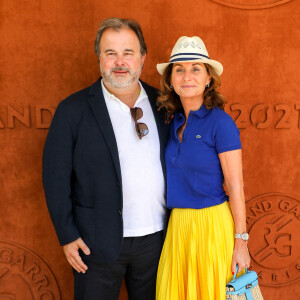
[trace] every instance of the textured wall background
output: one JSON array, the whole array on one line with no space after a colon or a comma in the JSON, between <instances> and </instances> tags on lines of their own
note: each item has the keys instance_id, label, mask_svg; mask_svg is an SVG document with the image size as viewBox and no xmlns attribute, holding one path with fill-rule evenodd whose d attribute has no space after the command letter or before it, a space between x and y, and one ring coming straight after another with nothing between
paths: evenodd
<instances>
[{"instance_id":1,"label":"textured wall background","mask_svg":"<svg viewBox=\"0 0 300 300\"><path fill-rule=\"evenodd\" d=\"M104 1L88 0L82 1L60 0L51 1L31 0L1 0L0 5L0 31L1 35L0 52L0 152L0 298L21 300L42 299L73 299L73 277L58 242L46 208L41 179L42 150L51 117L58 103L71 93L90 85L99 76L97 59L93 51L94 38L98 25L103 18L113 16L134 18L141 23L149 50L142 79L155 86L159 87L159 76L155 68L156 63L167 61L173 45L180 35L198 35L205 41L210 55L223 63L222 90L228 100L226 110L232 115L240 129L243 147L245 191L247 202L248 224L251 236L250 247L253 267L259 274L265 299L300 299L300 245L299 238L300 222L299 201L300 197L299 162L300 105L299 92L300 5L298 0L186 0ZM119 299L127 299L124 287Z\"/></svg>"}]
</instances>

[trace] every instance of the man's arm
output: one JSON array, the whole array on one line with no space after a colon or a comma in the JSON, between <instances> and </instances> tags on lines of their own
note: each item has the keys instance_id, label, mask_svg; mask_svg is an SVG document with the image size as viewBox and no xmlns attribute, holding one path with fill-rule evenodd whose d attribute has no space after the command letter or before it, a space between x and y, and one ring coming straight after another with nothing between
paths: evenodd
<instances>
[{"instance_id":1,"label":"man's arm","mask_svg":"<svg viewBox=\"0 0 300 300\"><path fill-rule=\"evenodd\" d=\"M45 144L43 158L43 181L47 205L53 223L59 240L61 245L63 245L64 252L71 266L78 271L85 271L87 268L79 256L78 249L81 248L86 255L90 252L88 248L80 237L80 234L73 218L71 191L72 162L73 158L73 151L75 143L71 126L66 110L64 106L64 101L58 106L52 121Z\"/></svg>"}]
</instances>

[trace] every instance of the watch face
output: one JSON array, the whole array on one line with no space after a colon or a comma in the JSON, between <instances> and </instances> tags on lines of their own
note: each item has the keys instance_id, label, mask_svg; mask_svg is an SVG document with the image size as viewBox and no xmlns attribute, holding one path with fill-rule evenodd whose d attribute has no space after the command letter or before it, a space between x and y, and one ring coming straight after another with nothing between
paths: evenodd
<instances>
[{"instance_id":1,"label":"watch face","mask_svg":"<svg viewBox=\"0 0 300 300\"><path fill-rule=\"evenodd\" d=\"M244 241L248 241L249 237L249 234L248 233L244 233L243 235L242 233L242 238Z\"/></svg>"},{"instance_id":2,"label":"watch face","mask_svg":"<svg viewBox=\"0 0 300 300\"><path fill-rule=\"evenodd\" d=\"M239 233L235 234L235 238L241 239L245 241L248 241L249 239L249 234L245 232L246 233Z\"/></svg>"}]
</instances>

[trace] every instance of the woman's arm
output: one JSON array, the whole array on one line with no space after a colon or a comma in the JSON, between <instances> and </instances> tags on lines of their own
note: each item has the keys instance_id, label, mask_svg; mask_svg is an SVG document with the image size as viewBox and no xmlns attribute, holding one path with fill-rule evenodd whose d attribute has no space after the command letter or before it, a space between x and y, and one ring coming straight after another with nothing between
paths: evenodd
<instances>
[{"instance_id":1,"label":"woman's arm","mask_svg":"<svg viewBox=\"0 0 300 300\"><path fill-rule=\"evenodd\" d=\"M226 184L229 194L229 201L235 225L235 233L242 233L246 232L246 212L244 194L243 185L242 162L242 154L241 150L235 150L224 152L219 154L219 157ZM240 272L244 267L249 267L250 263L250 256L248 250L248 243L241 239L235 239L235 244L233 253L232 264L231 268L234 273L236 269L236 264L240 265L238 272Z\"/></svg>"}]
</instances>

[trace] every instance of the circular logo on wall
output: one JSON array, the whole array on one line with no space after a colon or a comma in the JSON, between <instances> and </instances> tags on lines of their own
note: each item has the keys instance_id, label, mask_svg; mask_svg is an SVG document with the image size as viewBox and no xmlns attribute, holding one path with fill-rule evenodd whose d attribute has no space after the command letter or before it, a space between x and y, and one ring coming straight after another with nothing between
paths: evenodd
<instances>
[{"instance_id":1,"label":"circular logo on wall","mask_svg":"<svg viewBox=\"0 0 300 300\"><path fill-rule=\"evenodd\" d=\"M14 242L0 240L0 299L7 300L61 300L59 289L55 278L52 272L43 259L33 252L25 247Z\"/></svg>"},{"instance_id":2,"label":"circular logo on wall","mask_svg":"<svg viewBox=\"0 0 300 300\"><path fill-rule=\"evenodd\" d=\"M248 0L244 1L236 0L211 0L211 1L230 7L241 9L262 9L269 8L283 4L292 1L290 0Z\"/></svg>"},{"instance_id":3,"label":"circular logo on wall","mask_svg":"<svg viewBox=\"0 0 300 300\"><path fill-rule=\"evenodd\" d=\"M250 236L249 243L249 250L251 257L251 267L257 272L261 285L272 286L281 286L290 284L300 279L300 209L299 200L288 196L284 194L274 193L257 196L246 203L247 217L247 225Z\"/></svg>"}]
</instances>

